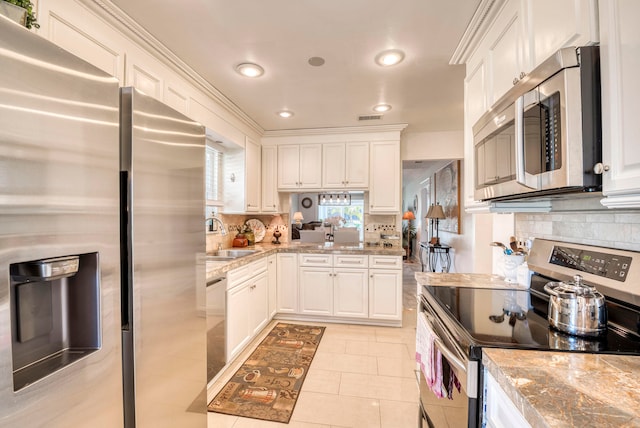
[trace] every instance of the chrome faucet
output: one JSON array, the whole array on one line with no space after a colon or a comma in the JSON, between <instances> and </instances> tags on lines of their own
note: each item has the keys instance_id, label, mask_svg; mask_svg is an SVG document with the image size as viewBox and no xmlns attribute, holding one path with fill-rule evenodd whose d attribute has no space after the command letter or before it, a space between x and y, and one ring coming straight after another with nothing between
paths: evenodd
<instances>
[{"instance_id":1,"label":"chrome faucet","mask_svg":"<svg viewBox=\"0 0 640 428\"><path fill-rule=\"evenodd\" d=\"M208 224L210 220L211 222L209 225L209 232L220 232L221 236L225 236L227 233L221 220L215 216L211 216L213 217L210 217L205 220L205 224ZM214 228L214 223L218 222L219 228L217 229Z\"/></svg>"}]
</instances>

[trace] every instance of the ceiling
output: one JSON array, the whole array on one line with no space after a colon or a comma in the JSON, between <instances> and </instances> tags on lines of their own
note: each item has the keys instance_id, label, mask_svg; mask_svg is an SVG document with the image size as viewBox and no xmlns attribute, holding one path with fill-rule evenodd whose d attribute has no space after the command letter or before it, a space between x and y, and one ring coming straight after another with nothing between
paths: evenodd
<instances>
[{"instance_id":1,"label":"ceiling","mask_svg":"<svg viewBox=\"0 0 640 428\"><path fill-rule=\"evenodd\" d=\"M463 66L451 66L448 62L480 0L443 1L439 0L230 0L185 0L176 7L175 0L111 0L227 97L265 130L275 130L407 123L410 132L460 130L463 124ZM380 51L393 48L404 50L405 58L401 64L383 68L374 63L374 58ZM266 70L262 77L251 79L237 74L234 66L244 62L256 62ZM358 116L376 114L371 109L378 103L392 104L392 109L379 120L359 121ZM307 61L316 55L325 59L324 66L313 67ZM294 111L294 117L282 119L275 113L283 109Z\"/></svg>"}]
</instances>

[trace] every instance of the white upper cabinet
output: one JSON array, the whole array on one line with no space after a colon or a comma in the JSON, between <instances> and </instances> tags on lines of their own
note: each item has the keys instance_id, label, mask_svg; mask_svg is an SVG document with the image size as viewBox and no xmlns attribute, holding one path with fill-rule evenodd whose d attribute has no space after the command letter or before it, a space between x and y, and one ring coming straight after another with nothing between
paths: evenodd
<instances>
[{"instance_id":1,"label":"white upper cabinet","mask_svg":"<svg viewBox=\"0 0 640 428\"><path fill-rule=\"evenodd\" d=\"M493 104L528 72L526 57L526 45L523 40L523 21L522 10L520 1L507 1L488 35L489 44L487 55L488 71L489 71L488 80L490 84L489 105Z\"/></svg>"},{"instance_id":2,"label":"white upper cabinet","mask_svg":"<svg viewBox=\"0 0 640 428\"><path fill-rule=\"evenodd\" d=\"M467 73L475 71L480 62L486 62L486 84L485 89L489 108L515 84L524 77L534 68L560 49L565 47L590 45L598 43L598 9L596 0L505 0L497 10L486 12L493 16L487 29L476 34L478 41L475 51L467 61Z\"/></svg>"},{"instance_id":3,"label":"white upper cabinet","mask_svg":"<svg viewBox=\"0 0 640 428\"><path fill-rule=\"evenodd\" d=\"M262 208L262 212L278 212L279 204L279 198L277 188L277 146L263 146L262 149L262 193L261 198Z\"/></svg>"},{"instance_id":4,"label":"white upper cabinet","mask_svg":"<svg viewBox=\"0 0 640 428\"><path fill-rule=\"evenodd\" d=\"M602 202L604 206L626 208L640 208L640 146L637 139L640 134L640 105L638 101L640 86L637 73L640 68L640 26L637 21L640 16L640 3L636 0L600 0L600 14L602 93L603 135L603 162L605 171L603 175L603 194L607 196Z\"/></svg>"},{"instance_id":5,"label":"white upper cabinet","mask_svg":"<svg viewBox=\"0 0 640 428\"><path fill-rule=\"evenodd\" d=\"M304 189L320 189L322 185L321 178L322 144L306 144L304 145L279 145L277 154L278 176L278 188L283 190Z\"/></svg>"},{"instance_id":6,"label":"white upper cabinet","mask_svg":"<svg viewBox=\"0 0 640 428\"><path fill-rule=\"evenodd\" d=\"M370 142L370 185L369 200L370 206L368 211L372 214L397 214L400 210L400 178L401 174L400 163L400 145L398 141Z\"/></svg>"},{"instance_id":7,"label":"white upper cabinet","mask_svg":"<svg viewBox=\"0 0 640 428\"><path fill-rule=\"evenodd\" d=\"M488 109L533 69L558 50L565 47L590 45L598 43L598 5L596 0L498 0L494 2L483 2L476 12L451 61L466 64L465 93L465 122L464 127L465 149L464 176L464 208L480 211L489 209L488 205L474 200L474 179L487 180L483 171L476 171L474 163L473 126ZM494 161L503 162L513 155L513 151L501 150L499 155L505 157ZM505 170L499 175L512 173Z\"/></svg>"},{"instance_id":8,"label":"white upper cabinet","mask_svg":"<svg viewBox=\"0 0 640 428\"><path fill-rule=\"evenodd\" d=\"M599 40L598 29L598 11L597 0L526 0L528 23L527 29L529 44L530 69L534 68L561 48L571 46L583 46L596 44Z\"/></svg>"},{"instance_id":9,"label":"white upper cabinet","mask_svg":"<svg viewBox=\"0 0 640 428\"><path fill-rule=\"evenodd\" d=\"M245 172L246 176L245 187L245 206L246 212L256 212L260 211L261 205L260 201L261 193L261 151L260 146L247 137L245 139Z\"/></svg>"},{"instance_id":10,"label":"white upper cabinet","mask_svg":"<svg viewBox=\"0 0 640 428\"><path fill-rule=\"evenodd\" d=\"M323 168L322 173L322 187L329 189L339 189L343 188L352 189L364 189L368 187L369 181L369 143L365 142L355 142L351 143L331 143L323 144L322 152L323 156L322 164Z\"/></svg>"}]
</instances>

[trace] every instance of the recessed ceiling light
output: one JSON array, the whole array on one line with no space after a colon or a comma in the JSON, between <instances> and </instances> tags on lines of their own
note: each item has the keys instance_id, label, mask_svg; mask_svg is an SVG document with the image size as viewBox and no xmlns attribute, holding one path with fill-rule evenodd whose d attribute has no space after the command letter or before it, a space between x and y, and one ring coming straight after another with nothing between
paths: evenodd
<instances>
[{"instance_id":1,"label":"recessed ceiling light","mask_svg":"<svg viewBox=\"0 0 640 428\"><path fill-rule=\"evenodd\" d=\"M382 66L389 66L394 65L399 63L403 60L405 55L404 52L398 49L387 50L382 52L377 55L375 59L376 63Z\"/></svg>"},{"instance_id":2,"label":"recessed ceiling light","mask_svg":"<svg viewBox=\"0 0 640 428\"><path fill-rule=\"evenodd\" d=\"M282 110L277 113L278 115L279 116L283 118L289 118L293 116L294 114L293 112L286 110Z\"/></svg>"},{"instance_id":3,"label":"recessed ceiling light","mask_svg":"<svg viewBox=\"0 0 640 428\"><path fill-rule=\"evenodd\" d=\"M318 67L324 65L325 61L325 59L321 57L311 57L310 59L309 57L308 63L312 66Z\"/></svg>"},{"instance_id":4,"label":"recessed ceiling light","mask_svg":"<svg viewBox=\"0 0 640 428\"><path fill-rule=\"evenodd\" d=\"M391 110L392 106L388 104L379 104L373 107L373 111L381 113Z\"/></svg>"},{"instance_id":5,"label":"recessed ceiling light","mask_svg":"<svg viewBox=\"0 0 640 428\"><path fill-rule=\"evenodd\" d=\"M246 77L258 77L264 74L264 69L260 66L256 64L252 63L242 63L236 66L236 71L240 74Z\"/></svg>"}]
</instances>

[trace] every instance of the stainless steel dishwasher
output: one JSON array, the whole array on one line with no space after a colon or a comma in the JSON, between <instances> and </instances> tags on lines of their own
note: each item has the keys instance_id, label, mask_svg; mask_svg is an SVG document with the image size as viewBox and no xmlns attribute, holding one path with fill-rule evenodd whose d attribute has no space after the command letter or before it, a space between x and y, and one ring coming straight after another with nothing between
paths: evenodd
<instances>
[{"instance_id":1,"label":"stainless steel dishwasher","mask_svg":"<svg viewBox=\"0 0 640 428\"><path fill-rule=\"evenodd\" d=\"M226 305L226 285L227 281L226 276L220 276L207 281L206 296L207 330L207 382L210 382L226 364L226 339L225 335L226 327L225 323Z\"/></svg>"}]
</instances>

